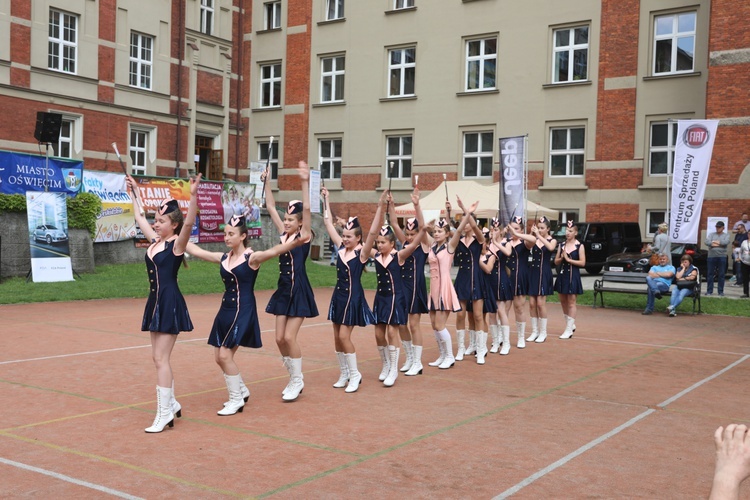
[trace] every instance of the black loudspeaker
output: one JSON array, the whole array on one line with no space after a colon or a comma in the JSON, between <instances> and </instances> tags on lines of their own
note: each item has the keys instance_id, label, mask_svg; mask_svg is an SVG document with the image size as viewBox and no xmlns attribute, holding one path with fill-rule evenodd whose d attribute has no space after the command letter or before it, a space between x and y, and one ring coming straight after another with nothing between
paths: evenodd
<instances>
[{"instance_id":1,"label":"black loudspeaker","mask_svg":"<svg viewBox=\"0 0 750 500\"><path fill-rule=\"evenodd\" d=\"M56 143L59 139L60 131L62 123L62 115L57 113L50 113L39 111L37 114L36 126L34 136L38 141L40 143Z\"/></svg>"}]
</instances>

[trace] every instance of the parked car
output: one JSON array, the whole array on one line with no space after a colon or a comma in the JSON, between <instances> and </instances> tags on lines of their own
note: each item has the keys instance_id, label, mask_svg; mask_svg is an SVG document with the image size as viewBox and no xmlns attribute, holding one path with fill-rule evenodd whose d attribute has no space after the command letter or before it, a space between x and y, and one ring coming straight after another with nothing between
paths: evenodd
<instances>
[{"instance_id":1,"label":"parked car","mask_svg":"<svg viewBox=\"0 0 750 500\"><path fill-rule=\"evenodd\" d=\"M603 267L607 271L624 272L622 271L647 273L651 266L649 263L651 254L644 252L632 252L628 253L622 253L610 256ZM671 258L672 264L675 268L679 268L681 256L686 253L692 256L694 265L698 268L702 279L705 279L707 271L707 257L708 251L691 244L672 244L671 251Z\"/></svg>"},{"instance_id":2,"label":"parked car","mask_svg":"<svg viewBox=\"0 0 750 500\"><path fill-rule=\"evenodd\" d=\"M43 241L49 244L56 242L67 241L69 236L62 230L53 225L48 224L44 224L36 227L33 234L34 239L38 241Z\"/></svg>"},{"instance_id":3,"label":"parked car","mask_svg":"<svg viewBox=\"0 0 750 500\"><path fill-rule=\"evenodd\" d=\"M586 264L585 269L588 274L596 275L600 272L610 256L625 252L640 252L642 248L641 231L638 222L580 222L575 224L578 228L577 239L583 243L586 255ZM563 226L554 234L559 244L565 241L565 227Z\"/></svg>"}]
</instances>

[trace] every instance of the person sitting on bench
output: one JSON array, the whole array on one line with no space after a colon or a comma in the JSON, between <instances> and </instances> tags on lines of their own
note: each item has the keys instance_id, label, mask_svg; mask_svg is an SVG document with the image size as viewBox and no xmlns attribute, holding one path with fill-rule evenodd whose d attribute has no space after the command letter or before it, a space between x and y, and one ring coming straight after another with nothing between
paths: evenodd
<instances>
[{"instance_id":1,"label":"person sitting on bench","mask_svg":"<svg viewBox=\"0 0 750 500\"><path fill-rule=\"evenodd\" d=\"M675 274L675 268L669 262L669 255L663 253L659 255L659 260L657 265L650 268L647 278L648 295L646 308L642 314L649 315L653 313L655 299L661 299L663 293L668 292L673 278Z\"/></svg>"}]
</instances>

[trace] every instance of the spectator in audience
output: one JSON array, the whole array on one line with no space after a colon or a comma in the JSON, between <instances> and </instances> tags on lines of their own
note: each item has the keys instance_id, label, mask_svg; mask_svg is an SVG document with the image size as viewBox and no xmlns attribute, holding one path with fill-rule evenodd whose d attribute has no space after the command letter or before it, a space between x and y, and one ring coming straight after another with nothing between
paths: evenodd
<instances>
[{"instance_id":1,"label":"spectator in audience","mask_svg":"<svg viewBox=\"0 0 750 500\"><path fill-rule=\"evenodd\" d=\"M686 296L693 296L695 287L699 285L697 281L698 277L698 270L693 264L692 257L688 254L684 254L681 258L680 266L675 273L675 287L672 292L671 297L670 304L667 308L670 317L676 316L676 309Z\"/></svg>"},{"instance_id":2,"label":"spectator in audience","mask_svg":"<svg viewBox=\"0 0 750 500\"><path fill-rule=\"evenodd\" d=\"M647 283L648 291L646 308L642 314L649 315L653 313L655 299L661 299L663 293L668 291L675 273L675 268L669 262L669 255L663 253L658 255L658 264L650 268L647 278Z\"/></svg>"},{"instance_id":3,"label":"spectator in audience","mask_svg":"<svg viewBox=\"0 0 750 500\"><path fill-rule=\"evenodd\" d=\"M750 232L750 219L748 218L748 214L747 212L743 212L740 220L736 222L733 226L733 230L736 231L741 224L745 227L746 232Z\"/></svg>"},{"instance_id":4,"label":"spectator in audience","mask_svg":"<svg viewBox=\"0 0 750 500\"><path fill-rule=\"evenodd\" d=\"M712 295L714 276L717 275L718 291L718 296L724 296L724 287L727 264L727 248L730 243L729 235L724 231L725 225L723 221L719 220L716 224L715 231L707 235L705 245L709 248L707 262L707 286L706 295Z\"/></svg>"}]
</instances>

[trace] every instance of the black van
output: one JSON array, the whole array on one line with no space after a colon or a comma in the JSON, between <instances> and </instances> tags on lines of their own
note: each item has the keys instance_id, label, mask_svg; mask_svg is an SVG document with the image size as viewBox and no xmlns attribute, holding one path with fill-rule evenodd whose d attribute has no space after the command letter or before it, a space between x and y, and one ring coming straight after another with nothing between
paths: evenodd
<instances>
[{"instance_id":1,"label":"black van","mask_svg":"<svg viewBox=\"0 0 750 500\"><path fill-rule=\"evenodd\" d=\"M599 274L607 258L611 255L619 253L640 251L643 245L639 223L635 222L580 222L575 224L578 228L577 239L583 243L586 255L586 264L585 269L588 274ZM565 229L563 225L555 234L559 242L563 242L565 238Z\"/></svg>"}]
</instances>

